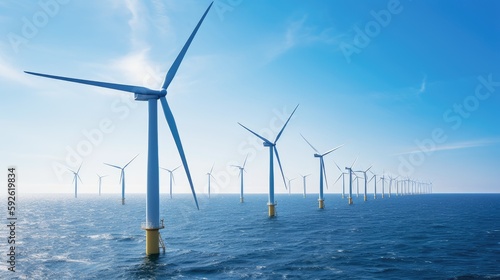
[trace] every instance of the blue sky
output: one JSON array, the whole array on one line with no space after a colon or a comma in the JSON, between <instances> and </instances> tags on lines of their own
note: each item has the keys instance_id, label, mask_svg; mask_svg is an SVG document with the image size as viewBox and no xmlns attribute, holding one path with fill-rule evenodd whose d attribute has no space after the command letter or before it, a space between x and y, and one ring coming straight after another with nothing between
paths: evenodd
<instances>
[{"instance_id":1,"label":"blue sky","mask_svg":"<svg viewBox=\"0 0 500 280\"><path fill-rule=\"evenodd\" d=\"M268 188L268 153L259 140L240 127L238 121L272 139L295 106L301 104L278 143L285 174L289 178L312 173L308 180L309 193L317 193L319 164L311 149L300 137L300 132L321 152L342 144L346 145L324 158L330 187L327 193L340 192L341 184L332 185L339 173L333 161L345 168L358 157L356 168L364 169L373 164L373 172L433 181L435 192L499 192L500 129L498 125L500 100L500 22L496 14L500 7L499 1L337 1L217 0L193 42L170 88L167 97L178 124L198 194L206 193L206 174L215 162L213 192L239 192L238 170L228 165L241 163L249 153L245 183L246 192L265 193ZM23 70L66 76L159 88L168 69L210 1L94 1L44 0L38 1L0 1L0 77L3 100L0 104L0 123L3 130L0 145L1 162L4 167L17 165L21 192L73 193L72 176L66 169L77 169L82 160L80 193L97 193L97 173L110 175L103 180L103 193L119 193L119 172L103 163L122 165L139 153L139 157L126 170L127 192L146 192L147 106L125 93L28 76ZM170 169L181 164L164 117L159 117L160 166ZM175 172L174 192L190 192L185 174L180 170ZM162 193L167 191L167 171L161 174ZM276 172L276 192L286 191ZM292 192L300 192L298 181L293 181Z\"/></svg>"}]
</instances>

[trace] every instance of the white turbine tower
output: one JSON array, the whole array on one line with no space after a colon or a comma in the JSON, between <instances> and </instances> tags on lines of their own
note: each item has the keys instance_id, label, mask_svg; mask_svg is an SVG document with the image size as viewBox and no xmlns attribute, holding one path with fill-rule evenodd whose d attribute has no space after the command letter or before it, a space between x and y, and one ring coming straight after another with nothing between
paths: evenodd
<instances>
[{"instance_id":1,"label":"white turbine tower","mask_svg":"<svg viewBox=\"0 0 500 280\"><path fill-rule=\"evenodd\" d=\"M277 142L281 136L285 128L299 105L297 105L289 117L276 137L274 143L256 133L243 125L239 122L238 124L263 141L263 146L269 147L270 161L269 185L268 208L268 213L269 217L274 217L276 214L275 208L276 204L274 198L274 162L273 157L275 154L279 165L283 181L286 189L287 188L285 179L276 145Z\"/></svg>"},{"instance_id":2,"label":"white turbine tower","mask_svg":"<svg viewBox=\"0 0 500 280\"><path fill-rule=\"evenodd\" d=\"M345 175L350 173L345 172L337 165L335 161L334 162L335 164L338 169L341 173L334 183L334 186L336 182L342 178L342 199L344 199L345 195Z\"/></svg>"},{"instance_id":3,"label":"white turbine tower","mask_svg":"<svg viewBox=\"0 0 500 280\"><path fill-rule=\"evenodd\" d=\"M353 198L352 191L352 181L353 183L352 174L353 173L352 168L356 162L357 161L357 157L350 167L345 167L346 171L347 169L349 173L349 191L348 204L351 205L353 204L353 201L352 196Z\"/></svg>"},{"instance_id":4,"label":"white turbine tower","mask_svg":"<svg viewBox=\"0 0 500 280\"><path fill-rule=\"evenodd\" d=\"M367 201L367 177L366 173L371 169L371 165L369 168L363 171L364 170L359 171L355 171L358 172L363 173L364 177L364 201ZM358 188L358 196L359 194L359 186Z\"/></svg>"},{"instance_id":5,"label":"white turbine tower","mask_svg":"<svg viewBox=\"0 0 500 280\"><path fill-rule=\"evenodd\" d=\"M164 223L160 224L159 175L158 136L158 99L160 100L165 117L178 150L197 208L199 209L197 200L191 176L178 130L173 114L166 98L168 88L174 78L177 71L190 45L198 30L210 9L213 4L213 1L206 10L167 73L164 81L160 89L155 90L140 86L127 85L93 81L63 77L30 72L26 73L43 77L84 84L116 90L130 92L135 94L135 99L139 101L148 101L148 157L147 180L146 213L146 222L142 225L146 232L146 255L159 254L160 242L163 243L159 233L160 229L164 228Z\"/></svg>"},{"instance_id":6,"label":"white turbine tower","mask_svg":"<svg viewBox=\"0 0 500 280\"><path fill-rule=\"evenodd\" d=\"M291 181L295 180L297 178L288 179L287 177L288 183L288 188L289 196L291 193Z\"/></svg>"},{"instance_id":7,"label":"white turbine tower","mask_svg":"<svg viewBox=\"0 0 500 280\"><path fill-rule=\"evenodd\" d=\"M106 177L109 175L104 175L102 176L98 174L97 173L98 179L98 183L99 189L98 187L99 195L100 197L101 195L101 186L102 178Z\"/></svg>"},{"instance_id":8,"label":"white turbine tower","mask_svg":"<svg viewBox=\"0 0 500 280\"><path fill-rule=\"evenodd\" d=\"M122 170L121 171L120 180L122 187L122 205L126 204L125 203L125 168L139 155L137 155L125 165L122 167L106 163L103 164Z\"/></svg>"},{"instance_id":9,"label":"white turbine tower","mask_svg":"<svg viewBox=\"0 0 500 280\"><path fill-rule=\"evenodd\" d=\"M306 198L306 178L312 174L308 174L306 175L301 175L301 176L303 180L303 197Z\"/></svg>"},{"instance_id":10,"label":"white turbine tower","mask_svg":"<svg viewBox=\"0 0 500 280\"><path fill-rule=\"evenodd\" d=\"M210 199L211 191L211 179L212 177L215 181L215 177L212 174L213 169L214 167L214 163L210 171L206 174L208 178L208 196Z\"/></svg>"},{"instance_id":11,"label":"white turbine tower","mask_svg":"<svg viewBox=\"0 0 500 280\"><path fill-rule=\"evenodd\" d=\"M325 181L325 183L328 189L328 186L326 172L323 157L336 150L343 146L344 145L341 145L326 152L322 154L321 155L319 151L301 134L302 137L305 141L315 152L314 157L316 157L320 159L320 177L319 196L318 200L319 204L319 209L324 209L324 205L323 184L323 178Z\"/></svg>"},{"instance_id":12,"label":"white turbine tower","mask_svg":"<svg viewBox=\"0 0 500 280\"><path fill-rule=\"evenodd\" d=\"M77 188L78 190L77 183L79 179L82 184L82 181L79 175L79 172L82 165L82 162L81 164L76 172L70 169L68 170L71 171L74 175L72 183L73 182L74 182L75 194L75 198L77 198Z\"/></svg>"},{"instance_id":13,"label":"white turbine tower","mask_svg":"<svg viewBox=\"0 0 500 280\"><path fill-rule=\"evenodd\" d=\"M370 171L372 174L373 175L368 182L368 183L372 181L373 179L374 181L374 199L378 198L377 197L377 175L370 170Z\"/></svg>"},{"instance_id":14,"label":"white turbine tower","mask_svg":"<svg viewBox=\"0 0 500 280\"><path fill-rule=\"evenodd\" d=\"M239 169L240 187L240 203L243 203L244 201L244 187L243 182L244 182L243 178L244 176L244 172L246 172L245 167L248 156L248 153L247 155L242 166L232 165L231 166Z\"/></svg>"},{"instance_id":15,"label":"white turbine tower","mask_svg":"<svg viewBox=\"0 0 500 280\"><path fill-rule=\"evenodd\" d=\"M179 166L171 170L163 168L160 168L168 172L169 174L169 194L171 200L172 198L172 183L175 182L174 175L173 177L173 172L179 168L181 167Z\"/></svg>"}]
</instances>

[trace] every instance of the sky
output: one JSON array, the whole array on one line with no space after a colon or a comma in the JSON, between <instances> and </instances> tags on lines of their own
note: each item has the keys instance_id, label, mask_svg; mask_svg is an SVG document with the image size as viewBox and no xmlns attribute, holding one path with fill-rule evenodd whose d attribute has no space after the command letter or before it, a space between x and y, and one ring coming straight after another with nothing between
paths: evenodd
<instances>
[{"instance_id":1,"label":"sky","mask_svg":"<svg viewBox=\"0 0 500 280\"><path fill-rule=\"evenodd\" d=\"M500 21L497 15L500 5L499 1L363 0L352 1L244 0L217 0L207 15L168 91L167 99L175 117L198 195L207 194L207 173L214 164L212 193L239 193L238 169L229 165L241 165L246 156L245 193L268 193L269 153L260 140L239 126L238 122L273 140L296 105L300 104L277 144L286 177L293 179L308 174L308 193L318 193L320 163L300 133L321 152L344 145L325 157L329 193L341 193L341 183L332 184L341 174L335 163L343 169L356 161L354 169L370 169L376 174L432 182L435 193L497 193L500 189L500 125ZM98 174L103 175L103 193L120 193L120 171L103 164L123 165L139 154L126 170L126 193L145 193L147 158L147 103L133 100L132 94L31 76L22 72L26 71L143 86L159 90L167 71L210 2L185 0L121 1L22 0L0 2L0 128L0 167L16 166L18 173L18 190L22 193L74 193L72 172L81 165L79 192L97 194ZM182 164L164 117L159 114L159 166L170 169ZM174 194L190 192L185 172L181 168L175 172ZM160 192L167 193L168 172L160 171ZM275 162L276 193L286 193ZM293 180L292 193L301 193L301 180Z\"/></svg>"}]
</instances>

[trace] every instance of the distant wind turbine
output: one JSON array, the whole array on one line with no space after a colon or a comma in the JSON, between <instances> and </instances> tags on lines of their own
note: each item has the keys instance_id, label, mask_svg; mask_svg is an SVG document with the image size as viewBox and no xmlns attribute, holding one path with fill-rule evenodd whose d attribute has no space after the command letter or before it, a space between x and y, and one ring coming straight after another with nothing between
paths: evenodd
<instances>
[{"instance_id":1,"label":"distant wind turbine","mask_svg":"<svg viewBox=\"0 0 500 280\"><path fill-rule=\"evenodd\" d=\"M139 155L137 155L125 165L122 167L106 163L103 164L122 170L121 171L120 180L122 187L122 205L126 204L125 203L125 168Z\"/></svg>"},{"instance_id":2,"label":"distant wind turbine","mask_svg":"<svg viewBox=\"0 0 500 280\"><path fill-rule=\"evenodd\" d=\"M336 150L343 146L344 145L341 145L326 152L322 154L301 134L302 137L305 141L315 152L314 157L316 157L320 159L320 175L319 182L320 180L319 193L319 198L318 200L320 209L324 209L324 205L323 186L323 180L324 178L327 188L328 188L327 178L326 173L323 157Z\"/></svg>"},{"instance_id":3,"label":"distant wind turbine","mask_svg":"<svg viewBox=\"0 0 500 280\"><path fill-rule=\"evenodd\" d=\"M143 227L146 231L146 255L159 254L160 242L164 242L160 239L159 230L165 227L160 223L159 174L158 135L158 99L160 100L165 117L176 145L190 185L197 208L199 209L195 192L184 151L175 120L166 98L168 88L174 78L177 71L190 45L203 21L213 4L213 1L206 10L177 57L167 73L164 81L160 89L155 90L140 86L135 86L78 79L43 74L24 71L25 73L39 76L49 78L84 84L116 90L130 92L135 94L135 100L148 102L148 158L147 181L146 210L146 221Z\"/></svg>"},{"instance_id":4,"label":"distant wind turbine","mask_svg":"<svg viewBox=\"0 0 500 280\"><path fill-rule=\"evenodd\" d=\"M367 177L366 173L371 169L371 165L369 168L363 171L364 170L358 171L355 172L363 173L364 177L364 201L367 201ZM358 189L359 191L359 188Z\"/></svg>"},{"instance_id":5,"label":"distant wind turbine","mask_svg":"<svg viewBox=\"0 0 500 280\"><path fill-rule=\"evenodd\" d=\"M170 199L172 199L172 182L175 181L173 174L173 172L179 168L181 167L179 166L171 170L163 168L160 168L168 172L169 174L169 191Z\"/></svg>"},{"instance_id":6,"label":"distant wind turbine","mask_svg":"<svg viewBox=\"0 0 500 280\"><path fill-rule=\"evenodd\" d=\"M335 164L338 169L341 173L334 183L334 186L336 182L342 178L342 199L344 199L345 195L345 178L344 178L346 174L349 174L345 172L336 164L335 160L334 162Z\"/></svg>"},{"instance_id":7,"label":"distant wind turbine","mask_svg":"<svg viewBox=\"0 0 500 280\"><path fill-rule=\"evenodd\" d=\"M285 128L299 105L297 105L285 123L273 142L263 137L246 127L240 123L238 124L260 139L264 141L263 144L265 147L269 147L270 161L269 185L268 208L268 213L269 217L273 217L276 215L275 208L276 204L274 198L274 164L273 155L277 155L276 156L280 169L285 188L287 188L285 179L276 145L277 142L281 136Z\"/></svg>"},{"instance_id":8,"label":"distant wind turbine","mask_svg":"<svg viewBox=\"0 0 500 280\"><path fill-rule=\"evenodd\" d=\"M291 178L293 179L288 179L288 190L290 196L291 193L291 181L295 180L297 178Z\"/></svg>"},{"instance_id":9,"label":"distant wind turbine","mask_svg":"<svg viewBox=\"0 0 500 280\"><path fill-rule=\"evenodd\" d=\"M246 173L245 167L248 156L248 153L247 156L245 158L244 162L242 166L232 165L231 166L239 169L240 187L240 203L243 203L244 201L244 194L243 196L244 191L244 187L243 182L244 182L243 177L245 171Z\"/></svg>"},{"instance_id":10,"label":"distant wind turbine","mask_svg":"<svg viewBox=\"0 0 500 280\"><path fill-rule=\"evenodd\" d=\"M303 196L305 199L306 195L306 178L312 174L308 174L306 175L301 175L301 176L303 179Z\"/></svg>"},{"instance_id":11,"label":"distant wind turbine","mask_svg":"<svg viewBox=\"0 0 500 280\"><path fill-rule=\"evenodd\" d=\"M373 176L371 178L368 182L368 183L372 181L373 179L374 181L374 199L378 198L377 197L377 175L370 170L370 172L371 172Z\"/></svg>"},{"instance_id":12,"label":"distant wind turbine","mask_svg":"<svg viewBox=\"0 0 500 280\"><path fill-rule=\"evenodd\" d=\"M79 172L82 165L82 162L81 164L76 172L70 169L68 170L70 171L74 174L73 183L74 181L75 193L75 198L77 198L77 183L79 179L81 183L82 181L79 175Z\"/></svg>"},{"instance_id":13,"label":"distant wind turbine","mask_svg":"<svg viewBox=\"0 0 500 280\"><path fill-rule=\"evenodd\" d=\"M356 162L357 161L357 157L350 167L345 167L345 169L349 171L349 191L348 204L351 205L353 204L352 195L352 183L353 181L352 176L352 172L353 174L352 168Z\"/></svg>"},{"instance_id":14,"label":"distant wind turbine","mask_svg":"<svg viewBox=\"0 0 500 280\"><path fill-rule=\"evenodd\" d=\"M214 163L210 171L206 174L208 178L208 196L210 199L211 191L211 179L212 177L215 181L215 177L212 174L213 169L214 167Z\"/></svg>"},{"instance_id":15,"label":"distant wind turbine","mask_svg":"<svg viewBox=\"0 0 500 280\"><path fill-rule=\"evenodd\" d=\"M102 176L98 174L97 173L99 185L99 190L98 188L99 192L99 196L101 196L101 184L102 178L106 177L109 175L104 175Z\"/></svg>"}]
</instances>

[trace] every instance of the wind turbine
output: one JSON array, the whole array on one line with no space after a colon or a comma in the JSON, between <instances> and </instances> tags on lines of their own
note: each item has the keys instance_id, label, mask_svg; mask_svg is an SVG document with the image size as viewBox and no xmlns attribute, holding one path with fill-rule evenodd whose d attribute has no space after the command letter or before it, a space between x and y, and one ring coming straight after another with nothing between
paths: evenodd
<instances>
[{"instance_id":1,"label":"wind turbine","mask_svg":"<svg viewBox=\"0 0 500 280\"><path fill-rule=\"evenodd\" d=\"M102 178L106 177L109 175L104 175L102 176L98 174L97 173L99 185L99 196L101 196L101 184Z\"/></svg>"},{"instance_id":2,"label":"wind turbine","mask_svg":"<svg viewBox=\"0 0 500 280\"><path fill-rule=\"evenodd\" d=\"M160 100L166 119L175 142L185 170L197 208L199 209L195 192L184 151L175 120L166 98L168 88L174 78L177 71L190 45L198 30L210 9L213 4L213 1L206 10L177 57L167 73L163 84L159 90L154 90L144 87L93 81L56 76L30 72L25 73L43 77L67 81L134 93L137 101L148 101L148 160L147 183L146 214L146 221L143 227L146 231L146 255L159 254L160 243L161 239L159 233L159 229L164 228L163 222L160 226L159 193L159 171L158 138L158 104L157 100Z\"/></svg>"},{"instance_id":3,"label":"wind turbine","mask_svg":"<svg viewBox=\"0 0 500 280\"><path fill-rule=\"evenodd\" d=\"M214 163L210 171L206 174L208 178L208 196L210 199L211 189L211 178L214 178L215 181L215 177L212 174L213 169L214 167Z\"/></svg>"},{"instance_id":4,"label":"wind turbine","mask_svg":"<svg viewBox=\"0 0 500 280\"><path fill-rule=\"evenodd\" d=\"M243 176L245 171L246 173L245 167L248 156L248 153L247 156L245 158L244 162L242 166L232 165L230 166L238 168L240 172L239 171L240 183L240 203L242 203L244 202L243 189L243 181L244 183Z\"/></svg>"},{"instance_id":5,"label":"wind turbine","mask_svg":"<svg viewBox=\"0 0 500 280\"><path fill-rule=\"evenodd\" d=\"M291 178L293 179L288 179L288 186L289 196L291 193L291 181L295 180L297 178Z\"/></svg>"},{"instance_id":6,"label":"wind turbine","mask_svg":"<svg viewBox=\"0 0 500 280\"><path fill-rule=\"evenodd\" d=\"M343 170L336 164L335 160L334 162L335 164L338 169L341 173L334 183L334 186L336 182L342 177L342 199L344 199L345 195L345 180L344 175L348 174L349 173L343 172Z\"/></svg>"},{"instance_id":7,"label":"wind turbine","mask_svg":"<svg viewBox=\"0 0 500 280\"><path fill-rule=\"evenodd\" d=\"M352 175L353 171L352 170L353 165L356 163L357 159L357 157L350 167L345 167L345 169L349 171L349 191L348 204L351 205L353 204L352 195L352 180L353 182Z\"/></svg>"},{"instance_id":8,"label":"wind turbine","mask_svg":"<svg viewBox=\"0 0 500 280\"><path fill-rule=\"evenodd\" d=\"M68 170L70 171L74 174L73 183L74 181L75 191L75 198L77 198L77 183L79 179L81 183L82 181L79 175L79 172L82 165L82 162L81 164L77 171L76 172L70 169Z\"/></svg>"},{"instance_id":9,"label":"wind turbine","mask_svg":"<svg viewBox=\"0 0 500 280\"><path fill-rule=\"evenodd\" d=\"M169 179L170 185L169 183L170 188L169 186L169 191L170 199L172 199L172 182L175 181L173 174L173 172L179 168L181 167L179 166L171 170L163 168L160 169L162 169L168 172L169 172Z\"/></svg>"},{"instance_id":10,"label":"wind turbine","mask_svg":"<svg viewBox=\"0 0 500 280\"><path fill-rule=\"evenodd\" d=\"M269 147L270 161L269 185L268 208L268 213L269 217L273 217L276 215L275 206L276 206L274 198L274 164L273 155L275 154L279 165L283 181L285 185L285 189L287 188L284 174L282 168L278 152L276 146L277 141L278 141L282 134L289 121L298 107L300 105L297 105L289 117L276 137L274 143L256 133L251 130L240 123L238 124L260 139L264 141L262 146Z\"/></svg>"},{"instance_id":11,"label":"wind turbine","mask_svg":"<svg viewBox=\"0 0 500 280\"><path fill-rule=\"evenodd\" d=\"M382 181L382 198L384 198L385 192L385 171L383 171L383 173L379 180L380 181Z\"/></svg>"},{"instance_id":12,"label":"wind turbine","mask_svg":"<svg viewBox=\"0 0 500 280\"><path fill-rule=\"evenodd\" d=\"M376 195L377 191L377 175L370 170L370 171L373 175L368 182L368 183L372 181L373 179L374 181L374 199L378 198L377 197Z\"/></svg>"},{"instance_id":13,"label":"wind turbine","mask_svg":"<svg viewBox=\"0 0 500 280\"><path fill-rule=\"evenodd\" d=\"M309 175L301 175L301 176L303 179L303 196L305 199L306 195L306 178L312 174L307 174Z\"/></svg>"},{"instance_id":14,"label":"wind turbine","mask_svg":"<svg viewBox=\"0 0 500 280\"><path fill-rule=\"evenodd\" d=\"M119 166L106 163L104 163L104 164L121 170L120 181L120 182L122 186L122 205L126 204L125 203L125 168L139 155L137 155L125 165L122 167Z\"/></svg>"},{"instance_id":15,"label":"wind turbine","mask_svg":"<svg viewBox=\"0 0 500 280\"><path fill-rule=\"evenodd\" d=\"M322 154L313 146L312 145L302 134L300 134L305 141L315 152L314 157L316 157L320 159L320 177L319 196L318 200L319 204L319 209L324 209L324 205L323 186L323 178L324 178L327 188L328 188L326 172L323 157L336 150L343 146L344 145L341 145L326 152Z\"/></svg>"},{"instance_id":16,"label":"wind turbine","mask_svg":"<svg viewBox=\"0 0 500 280\"><path fill-rule=\"evenodd\" d=\"M355 171L358 172L363 173L364 177L364 201L367 201L367 177L366 173L370 170L372 166L369 167L369 168L363 171L364 170L359 171ZM358 189L359 191L359 188Z\"/></svg>"}]
</instances>

